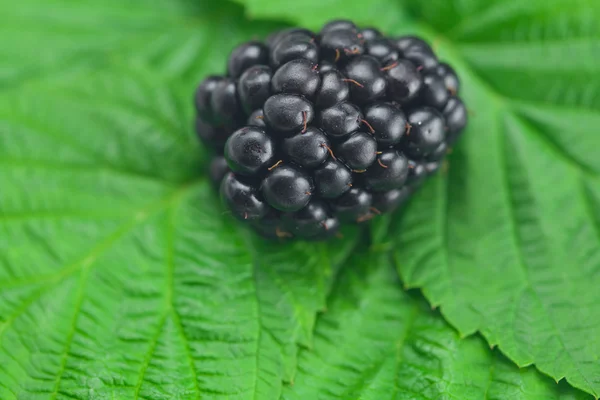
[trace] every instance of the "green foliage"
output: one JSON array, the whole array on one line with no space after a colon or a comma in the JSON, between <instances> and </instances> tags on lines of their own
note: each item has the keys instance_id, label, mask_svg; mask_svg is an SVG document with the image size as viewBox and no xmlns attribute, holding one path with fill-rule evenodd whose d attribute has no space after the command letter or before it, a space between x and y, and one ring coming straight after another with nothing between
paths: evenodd
<instances>
[{"instance_id":1,"label":"green foliage","mask_svg":"<svg viewBox=\"0 0 600 400\"><path fill-rule=\"evenodd\" d=\"M598 2L533 0L529 4L475 1L396 2L332 1L279 2L272 0L245 0L248 16L275 21L246 20L241 5L184 0L132 1L25 0L0 4L0 358L0 399L173 399L384 399L578 399L590 396L542 375L532 367L520 369L477 336L463 339L415 293L405 294L390 264L393 256L406 286L423 288L425 295L463 335L478 330L519 366L533 363L544 372L596 395L600 390L600 307L594 302L600 281L600 137L591 129L600 123L599 74ZM455 63L464 82L464 95L473 112L470 130L451 156L447 171L426 186L401 217L382 220L373 230L371 251L366 250L367 235L350 228L342 240L327 244L265 242L239 227L223 210L205 178L206 157L191 129L193 86L206 74L222 71L228 51L239 41L264 35L284 21L315 27L332 17L346 17L393 32L422 32L436 43L443 57Z\"/></svg>"}]
</instances>

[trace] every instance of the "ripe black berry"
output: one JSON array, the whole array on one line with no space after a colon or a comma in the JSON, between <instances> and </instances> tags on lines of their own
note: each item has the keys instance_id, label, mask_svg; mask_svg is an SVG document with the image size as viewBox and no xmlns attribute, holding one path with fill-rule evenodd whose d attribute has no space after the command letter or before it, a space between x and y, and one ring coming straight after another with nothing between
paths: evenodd
<instances>
[{"instance_id":1,"label":"ripe black berry","mask_svg":"<svg viewBox=\"0 0 600 400\"><path fill-rule=\"evenodd\" d=\"M366 54L375 58L379 61L381 65L386 66L391 64L399 59L399 52L391 42L386 38L377 38L370 41L366 43Z\"/></svg>"},{"instance_id":2,"label":"ripe black berry","mask_svg":"<svg viewBox=\"0 0 600 400\"><path fill-rule=\"evenodd\" d=\"M435 69L435 73L442 78L447 89L452 95L458 94L460 87L460 82L458 77L456 73L453 68L449 65L445 63L440 63Z\"/></svg>"},{"instance_id":3,"label":"ripe black berry","mask_svg":"<svg viewBox=\"0 0 600 400\"><path fill-rule=\"evenodd\" d=\"M355 132L343 141L339 143L336 147L335 153L338 159L346 164L350 169L357 170L365 170L375 161L377 154L377 143L374 138L370 134L363 132Z\"/></svg>"},{"instance_id":4,"label":"ripe black berry","mask_svg":"<svg viewBox=\"0 0 600 400\"><path fill-rule=\"evenodd\" d=\"M271 69L267 66L261 65L257 65L247 69L241 76L238 82L237 87L240 101L245 111L249 113L263 106L264 103L271 93L271 82L272 74Z\"/></svg>"},{"instance_id":5,"label":"ripe black berry","mask_svg":"<svg viewBox=\"0 0 600 400\"><path fill-rule=\"evenodd\" d=\"M412 193L412 189L407 186L400 189L394 189L389 191L381 192L374 192L373 194L372 205L374 209L382 213L388 213L394 210L403 203L408 200Z\"/></svg>"},{"instance_id":6,"label":"ripe black berry","mask_svg":"<svg viewBox=\"0 0 600 400\"><path fill-rule=\"evenodd\" d=\"M314 115L312 104L301 96L293 94L277 94L268 98L265 103L263 109L265 121L268 127L276 131L287 133L299 132L307 129L308 124L310 124Z\"/></svg>"},{"instance_id":7,"label":"ripe black berry","mask_svg":"<svg viewBox=\"0 0 600 400\"><path fill-rule=\"evenodd\" d=\"M362 113L358 107L348 102L342 102L323 110L319 113L317 121L318 126L328 135L334 138L341 138L349 134L358 130L363 119Z\"/></svg>"},{"instance_id":8,"label":"ripe black berry","mask_svg":"<svg viewBox=\"0 0 600 400\"><path fill-rule=\"evenodd\" d=\"M323 33L320 41L321 51L321 59L336 63L345 61L353 57L364 53L364 46L356 31L353 30L337 29Z\"/></svg>"},{"instance_id":9,"label":"ripe black berry","mask_svg":"<svg viewBox=\"0 0 600 400\"><path fill-rule=\"evenodd\" d=\"M331 32L338 30L345 30L357 33L358 29L356 25L352 22L347 20L334 20L327 23L322 27L321 32L322 35L326 33Z\"/></svg>"},{"instance_id":10,"label":"ripe black berry","mask_svg":"<svg viewBox=\"0 0 600 400\"><path fill-rule=\"evenodd\" d=\"M418 37L410 35L406 35L408 36L403 36L393 39L393 42L400 51L403 52L412 47L422 47L431 50L429 44L422 39Z\"/></svg>"},{"instance_id":11,"label":"ripe black berry","mask_svg":"<svg viewBox=\"0 0 600 400\"><path fill-rule=\"evenodd\" d=\"M354 102L361 104L376 100L384 96L386 89L386 80L384 74L381 69L381 64L374 58L370 56L359 56L350 61L344 69L344 73L348 80L350 89L351 97Z\"/></svg>"},{"instance_id":12,"label":"ripe black berry","mask_svg":"<svg viewBox=\"0 0 600 400\"><path fill-rule=\"evenodd\" d=\"M421 184L427 176L428 173L425 164L422 162L418 162L413 160L409 160L409 171L406 183L408 186L415 187Z\"/></svg>"},{"instance_id":13,"label":"ripe black berry","mask_svg":"<svg viewBox=\"0 0 600 400\"><path fill-rule=\"evenodd\" d=\"M428 161L439 161L443 159L446 156L448 148L448 145L446 141L444 141L434 150L426 157L427 162Z\"/></svg>"},{"instance_id":14,"label":"ripe black berry","mask_svg":"<svg viewBox=\"0 0 600 400\"><path fill-rule=\"evenodd\" d=\"M264 128L266 128L266 124L264 120L264 114L262 108L256 110L250 114L247 120L246 125L249 126L254 126Z\"/></svg>"},{"instance_id":15,"label":"ripe black berry","mask_svg":"<svg viewBox=\"0 0 600 400\"><path fill-rule=\"evenodd\" d=\"M337 68L335 63L324 60L323 60L319 62L318 67L320 73L323 74L330 71L335 70Z\"/></svg>"},{"instance_id":16,"label":"ripe black berry","mask_svg":"<svg viewBox=\"0 0 600 400\"><path fill-rule=\"evenodd\" d=\"M280 38L271 52L270 59L270 63L273 68L277 68L283 64L295 59L306 59L314 63L317 63L319 59L319 50L317 46L314 42L314 37L313 37L305 32L292 32Z\"/></svg>"},{"instance_id":17,"label":"ripe black berry","mask_svg":"<svg viewBox=\"0 0 600 400\"><path fill-rule=\"evenodd\" d=\"M210 149L212 159L207 167L212 185L220 186L223 202L230 212L265 237L281 240L286 239L323 240L336 236L343 221L365 222L381 213L390 212L404 203L426 179L447 164L446 155L467 124L467 109L458 95L460 84L458 76L451 66L438 60L430 44L416 36L388 37L372 27L361 27L348 20L337 20L326 23L318 34L303 28L284 29L269 35L265 43L250 41L235 48L229 56L226 76L209 76L202 81L195 91L196 131L203 144Z\"/></svg>"},{"instance_id":18,"label":"ripe black berry","mask_svg":"<svg viewBox=\"0 0 600 400\"><path fill-rule=\"evenodd\" d=\"M256 41L253 41L242 44L233 50L229 57L228 64L228 71L229 75L235 78L239 77L246 69L254 65L263 64L263 65L268 63L268 51L265 45Z\"/></svg>"},{"instance_id":19,"label":"ripe black berry","mask_svg":"<svg viewBox=\"0 0 600 400\"><path fill-rule=\"evenodd\" d=\"M388 83L388 96L393 100L400 103L405 103L415 98L422 86L423 82L422 76L413 63L407 60L401 60L391 65L386 72L386 75Z\"/></svg>"},{"instance_id":20,"label":"ripe black berry","mask_svg":"<svg viewBox=\"0 0 600 400\"><path fill-rule=\"evenodd\" d=\"M234 81L230 79L223 79L222 81L218 82L212 93L211 100L211 107L214 117L218 124L226 126L229 129L236 129L238 128L243 117L243 113L240 105L238 101L237 89Z\"/></svg>"},{"instance_id":21,"label":"ripe black berry","mask_svg":"<svg viewBox=\"0 0 600 400\"><path fill-rule=\"evenodd\" d=\"M331 107L338 103L342 102L348 99L349 95L349 91L348 84L343 76L338 70L332 70L327 72L321 72L322 80L321 86L317 93L315 103L316 107L321 108L321 109Z\"/></svg>"},{"instance_id":22,"label":"ripe black berry","mask_svg":"<svg viewBox=\"0 0 600 400\"><path fill-rule=\"evenodd\" d=\"M194 99L195 103L196 110L200 118L207 122L213 122L214 119L211 107L211 100L212 94L215 89L217 85L223 78L218 76L209 76L203 80L196 90Z\"/></svg>"},{"instance_id":23,"label":"ripe black berry","mask_svg":"<svg viewBox=\"0 0 600 400\"><path fill-rule=\"evenodd\" d=\"M274 159L275 147L272 138L267 135L263 129L255 127L244 127L233 133L226 142L225 149L225 156L231 170L242 175L253 176L265 170L273 164Z\"/></svg>"},{"instance_id":24,"label":"ripe black berry","mask_svg":"<svg viewBox=\"0 0 600 400\"><path fill-rule=\"evenodd\" d=\"M320 165L328 158L330 149L328 139L322 131L314 127L310 127L303 133L299 133L291 137L284 139L282 143L282 150L287 159L305 168L314 168Z\"/></svg>"},{"instance_id":25,"label":"ripe black berry","mask_svg":"<svg viewBox=\"0 0 600 400\"><path fill-rule=\"evenodd\" d=\"M195 127L196 133L199 138L206 147L212 148L216 150L222 150L223 147L228 138L228 131L220 127L216 127L208 124L198 117L195 122Z\"/></svg>"},{"instance_id":26,"label":"ripe black berry","mask_svg":"<svg viewBox=\"0 0 600 400\"><path fill-rule=\"evenodd\" d=\"M463 102L457 96L451 96L442 113L445 118L448 131L448 140L450 144L454 143L458 136L467 124L468 116L466 108Z\"/></svg>"},{"instance_id":27,"label":"ripe black berry","mask_svg":"<svg viewBox=\"0 0 600 400\"><path fill-rule=\"evenodd\" d=\"M446 87L444 79L433 72L428 72L423 75L423 86L419 95L420 100L420 104L426 105L442 111L448 101L450 96L450 93Z\"/></svg>"},{"instance_id":28,"label":"ripe black berry","mask_svg":"<svg viewBox=\"0 0 600 400\"><path fill-rule=\"evenodd\" d=\"M376 140L382 147L390 147L400 142L407 129L407 120L403 112L399 109L388 103L379 102L373 104L366 108L364 117Z\"/></svg>"},{"instance_id":29,"label":"ripe black berry","mask_svg":"<svg viewBox=\"0 0 600 400\"><path fill-rule=\"evenodd\" d=\"M384 151L377 156L377 161L368 168L365 174L365 180L368 187L375 191L384 191L401 188L406 181L409 171L408 159L402 154L395 150L391 149Z\"/></svg>"},{"instance_id":30,"label":"ripe black berry","mask_svg":"<svg viewBox=\"0 0 600 400\"><path fill-rule=\"evenodd\" d=\"M294 35L306 37L310 39L314 38L314 34L309 30L302 28L287 28L273 33L269 35L266 39L266 43L270 50L272 52L282 39L286 39Z\"/></svg>"},{"instance_id":31,"label":"ripe black berry","mask_svg":"<svg viewBox=\"0 0 600 400\"><path fill-rule=\"evenodd\" d=\"M273 93L292 93L302 95L310 99L315 95L321 84L321 79L317 65L310 61L305 59L297 59L288 62L281 66L275 73L272 80L271 85Z\"/></svg>"},{"instance_id":32,"label":"ripe black berry","mask_svg":"<svg viewBox=\"0 0 600 400\"><path fill-rule=\"evenodd\" d=\"M314 171L313 175L317 195L326 199L332 199L338 197L349 190L352 186L352 175L349 169L339 162L331 159L326 161L323 165Z\"/></svg>"},{"instance_id":33,"label":"ripe black berry","mask_svg":"<svg viewBox=\"0 0 600 400\"><path fill-rule=\"evenodd\" d=\"M293 235L298 237L307 238L317 235L324 229L323 225L329 217L329 213L328 208L325 202L318 200L313 200L305 207L294 213L287 213L283 215L284 228Z\"/></svg>"},{"instance_id":34,"label":"ripe black berry","mask_svg":"<svg viewBox=\"0 0 600 400\"><path fill-rule=\"evenodd\" d=\"M403 51L403 57L410 61L419 68L422 68L425 72L434 69L438 64L438 60L434 53L429 46L425 47L421 45L414 45L409 47Z\"/></svg>"},{"instance_id":35,"label":"ripe black berry","mask_svg":"<svg viewBox=\"0 0 600 400\"><path fill-rule=\"evenodd\" d=\"M279 165L271 170L262 181L261 188L261 193L270 206L280 211L291 212L299 210L307 205L311 198L313 190L311 180L308 175L293 167L286 165Z\"/></svg>"},{"instance_id":36,"label":"ripe black berry","mask_svg":"<svg viewBox=\"0 0 600 400\"><path fill-rule=\"evenodd\" d=\"M405 136L405 142L403 149L408 156L417 159L421 159L433 152L445 139L445 123L444 118L441 113L432 108L426 107L415 109L408 114L408 120L411 127L409 134Z\"/></svg>"},{"instance_id":37,"label":"ripe black berry","mask_svg":"<svg viewBox=\"0 0 600 400\"><path fill-rule=\"evenodd\" d=\"M258 191L251 185L235 175L236 174L230 172L224 178L221 185L221 197L228 207L236 217L245 220L252 220L259 219L268 213L268 207L266 203L259 198Z\"/></svg>"},{"instance_id":38,"label":"ripe black berry","mask_svg":"<svg viewBox=\"0 0 600 400\"><path fill-rule=\"evenodd\" d=\"M209 176L212 184L217 188L219 188L224 177L230 170L228 166L227 161L224 156L216 156L210 161L209 172Z\"/></svg>"},{"instance_id":39,"label":"ripe black berry","mask_svg":"<svg viewBox=\"0 0 600 400\"><path fill-rule=\"evenodd\" d=\"M366 220L366 217L370 215L370 209L372 205L372 194L364 189L356 188L352 188L337 199L333 204L333 208L337 216L343 221L352 221L363 222L360 220Z\"/></svg>"},{"instance_id":40,"label":"ripe black berry","mask_svg":"<svg viewBox=\"0 0 600 400\"><path fill-rule=\"evenodd\" d=\"M379 37L382 36L380 31L375 28L372 27L368 27L361 30L360 33L362 35L362 39L367 42Z\"/></svg>"}]
</instances>

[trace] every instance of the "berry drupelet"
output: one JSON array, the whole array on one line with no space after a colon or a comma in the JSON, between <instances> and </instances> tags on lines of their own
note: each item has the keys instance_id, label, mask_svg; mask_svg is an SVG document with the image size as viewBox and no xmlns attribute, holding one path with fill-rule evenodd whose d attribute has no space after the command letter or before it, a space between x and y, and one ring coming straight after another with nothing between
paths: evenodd
<instances>
[{"instance_id":1,"label":"berry drupelet","mask_svg":"<svg viewBox=\"0 0 600 400\"><path fill-rule=\"evenodd\" d=\"M335 236L342 224L365 222L382 213L391 212L406 202L427 177L439 170L447 154L467 125L467 108L459 96L460 84L458 75L450 65L439 61L432 47L417 36L387 37L374 27L360 27L348 20L334 20L323 26L320 33L301 28L291 28L271 33L264 42L254 40L239 45L230 53L223 76L212 75L205 78L196 89L194 99L196 112L195 127L199 140L214 154L209 166L210 181L220 190L222 201L234 216L265 237L284 239L324 240Z\"/></svg>"}]
</instances>

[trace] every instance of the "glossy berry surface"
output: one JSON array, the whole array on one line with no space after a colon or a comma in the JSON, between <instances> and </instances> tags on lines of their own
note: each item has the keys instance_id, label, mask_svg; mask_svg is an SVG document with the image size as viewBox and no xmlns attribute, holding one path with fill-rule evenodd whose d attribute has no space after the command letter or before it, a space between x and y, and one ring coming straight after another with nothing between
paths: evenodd
<instances>
[{"instance_id":1,"label":"glossy berry surface","mask_svg":"<svg viewBox=\"0 0 600 400\"><path fill-rule=\"evenodd\" d=\"M449 65L445 63L440 63L435 69L435 73L443 79L445 86L449 92L453 95L458 95L460 88L460 84L459 79L456 73L453 68Z\"/></svg>"},{"instance_id":2,"label":"glossy berry surface","mask_svg":"<svg viewBox=\"0 0 600 400\"><path fill-rule=\"evenodd\" d=\"M407 127L407 120L405 114L398 108L388 103L379 102L381 103L375 103L365 108L365 113L364 118L368 123L368 127L379 145L383 147L390 147L400 142L406 131Z\"/></svg>"},{"instance_id":3,"label":"glossy berry surface","mask_svg":"<svg viewBox=\"0 0 600 400\"><path fill-rule=\"evenodd\" d=\"M239 45L230 52L223 75L210 75L200 81L194 93L195 129L199 139L213 156L206 166L211 183L220 189L223 204L229 213L260 235L275 240L299 239L312 241L334 239L345 224L362 223L403 206L428 177L447 166L447 157L468 123L467 108L459 96L460 79L453 67L438 58L428 42L417 36L389 37L374 27L359 26L349 20L333 20L317 31L296 27L272 32L264 42L253 40Z\"/></svg>"},{"instance_id":4,"label":"glossy berry surface","mask_svg":"<svg viewBox=\"0 0 600 400\"><path fill-rule=\"evenodd\" d=\"M238 95L242 106L247 113L251 112L261 107L264 103L271 93L271 87L272 70L267 66L261 65L257 65L247 69L241 76L237 84Z\"/></svg>"},{"instance_id":5,"label":"glossy berry surface","mask_svg":"<svg viewBox=\"0 0 600 400\"><path fill-rule=\"evenodd\" d=\"M229 56L227 69L229 75L235 78L239 77L245 70L252 66L262 64L268 64L268 51L265 45L260 42L252 41L243 44L235 48Z\"/></svg>"},{"instance_id":6,"label":"glossy berry surface","mask_svg":"<svg viewBox=\"0 0 600 400\"><path fill-rule=\"evenodd\" d=\"M360 127L363 116L359 108L354 104L347 102L341 102L329 108L320 111L317 121L318 126L327 134L335 138L341 138L346 136L353 132L357 131Z\"/></svg>"},{"instance_id":7,"label":"glossy berry surface","mask_svg":"<svg viewBox=\"0 0 600 400\"><path fill-rule=\"evenodd\" d=\"M405 103L417 97L423 84L423 80L422 76L413 63L407 60L400 60L393 64L386 72L388 96L391 100L401 103Z\"/></svg>"},{"instance_id":8,"label":"glossy berry surface","mask_svg":"<svg viewBox=\"0 0 600 400\"><path fill-rule=\"evenodd\" d=\"M468 121L468 115L466 107L460 98L452 95L442 112L445 119L448 130L448 139L450 143L454 142L465 127Z\"/></svg>"},{"instance_id":9,"label":"glossy berry surface","mask_svg":"<svg viewBox=\"0 0 600 400\"><path fill-rule=\"evenodd\" d=\"M435 108L442 111L450 97L450 92L447 88L443 78L438 75L434 72L429 72L424 74L423 79L423 86L419 95L419 104L420 104Z\"/></svg>"},{"instance_id":10,"label":"glossy berry surface","mask_svg":"<svg viewBox=\"0 0 600 400\"><path fill-rule=\"evenodd\" d=\"M319 50L317 46L314 42L314 37L309 32L303 31L295 31L284 35L276 41L276 43L270 54L270 63L271 67L276 68L290 61L297 59L306 59L314 63L319 62Z\"/></svg>"},{"instance_id":11,"label":"glossy berry surface","mask_svg":"<svg viewBox=\"0 0 600 400\"><path fill-rule=\"evenodd\" d=\"M226 142L224 154L230 169L237 174L248 176L255 176L266 169L273 164L275 149L273 141L269 135L267 135L263 129L256 127L243 127L231 135Z\"/></svg>"},{"instance_id":12,"label":"glossy berry surface","mask_svg":"<svg viewBox=\"0 0 600 400\"><path fill-rule=\"evenodd\" d=\"M372 194L366 190L358 188L352 188L336 200L333 206L339 218L343 221L351 221L362 222L367 219L370 214L372 203Z\"/></svg>"},{"instance_id":13,"label":"glossy berry surface","mask_svg":"<svg viewBox=\"0 0 600 400\"><path fill-rule=\"evenodd\" d=\"M268 213L268 207L266 203L260 199L259 194L256 188L231 172L226 174L220 186L221 196L223 201L237 218L245 220L254 220L259 219Z\"/></svg>"},{"instance_id":14,"label":"glossy berry surface","mask_svg":"<svg viewBox=\"0 0 600 400\"><path fill-rule=\"evenodd\" d=\"M262 181L261 186L261 192L266 201L274 208L281 211L290 212L299 210L308 204L311 198L313 188L310 177L298 169L287 165L280 165L271 170Z\"/></svg>"},{"instance_id":15,"label":"glossy berry surface","mask_svg":"<svg viewBox=\"0 0 600 400\"><path fill-rule=\"evenodd\" d=\"M395 150L386 150L377 155L377 160L365 173L366 186L374 191L384 191L401 188L406 181L409 171L408 159L402 154Z\"/></svg>"},{"instance_id":16,"label":"glossy berry surface","mask_svg":"<svg viewBox=\"0 0 600 400\"><path fill-rule=\"evenodd\" d=\"M322 109L332 107L337 104L348 100L350 91L349 90L348 84L343 75L338 70L332 70L325 72L321 72L321 85L316 95L315 103L316 107Z\"/></svg>"},{"instance_id":17,"label":"glossy berry surface","mask_svg":"<svg viewBox=\"0 0 600 400\"><path fill-rule=\"evenodd\" d=\"M348 80L349 84L352 101L359 104L367 103L381 98L385 95L386 87L386 80L384 74L381 69L381 64L374 57L368 56L359 56L350 61L344 69L344 73Z\"/></svg>"},{"instance_id":18,"label":"glossy berry surface","mask_svg":"<svg viewBox=\"0 0 600 400\"><path fill-rule=\"evenodd\" d=\"M350 170L340 162L333 160L327 160L324 164L314 171L314 181L317 195L326 199L333 199L338 197L347 191L352 187L352 175Z\"/></svg>"},{"instance_id":19,"label":"glossy berry surface","mask_svg":"<svg viewBox=\"0 0 600 400\"><path fill-rule=\"evenodd\" d=\"M306 59L295 59L284 64L274 73L271 85L273 93L290 93L302 95L309 99L313 97L321 85L321 77L316 64Z\"/></svg>"},{"instance_id":20,"label":"glossy berry surface","mask_svg":"<svg viewBox=\"0 0 600 400\"><path fill-rule=\"evenodd\" d=\"M405 138L405 142L404 150L407 155L416 159L421 159L433 152L445 139L445 120L441 113L432 108L425 107L423 108L415 109L408 114L408 121L411 127L409 133Z\"/></svg>"},{"instance_id":21,"label":"glossy berry surface","mask_svg":"<svg viewBox=\"0 0 600 400\"><path fill-rule=\"evenodd\" d=\"M336 146L335 153L338 159L347 165L350 169L357 170L365 170L375 161L377 154L377 143L371 134L363 132L355 132Z\"/></svg>"},{"instance_id":22,"label":"glossy berry surface","mask_svg":"<svg viewBox=\"0 0 600 400\"><path fill-rule=\"evenodd\" d=\"M311 122L314 116L314 111L311 103L303 97L295 94L277 94L268 98L263 107L265 122L269 128L283 133L298 132L306 129Z\"/></svg>"},{"instance_id":23,"label":"glossy berry surface","mask_svg":"<svg viewBox=\"0 0 600 400\"><path fill-rule=\"evenodd\" d=\"M388 213L393 211L401 205L407 201L412 193L412 188L406 186L401 189L394 189L389 191L373 193L372 205L376 212L384 213Z\"/></svg>"},{"instance_id":24,"label":"glossy berry surface","mask_svg":"<svg viewBox=\"0 0 600 400\"><path fill-rule=\"evenodd\" d=\"M306 131L284 139L282 143L282 150L286 159L296 164L306 168L314 168L320 165L329 157L330 145L326 135L320 129L313 127L309 127Z\"/></svg>"},{"instance_id":25,"label":"glossy berry surface","mask_svg":"<svg viewBox=\"0 0 600 400\"><path fill-rule=\"evenodd\" d=\"M325 223L329 217L329 212L327 204L323 201L319 200L313 200L306 206L300 210L294 213L283 214L283 225L287 232L289 232L296 236L304 238L309 238L322 232Z\"/></svg>"},{"instance_id":26,"label":"glossy berry surface","mask_svg":"<svg viewBox=\"0 0 600 400\"><path fill-rule=\"evenodd\" d=\"M194 97L194 100L196 111L199 117L206 121L213 121L214 119L211 106L211 100L212 94L215 89L217 85L223 78L218 76L207 76L201 83L196 90Z\"/></svg>"},{"instance_id":27,"label":"glossy berry surface","mask_svg":"<svg viewBox=\"0 0 600 400\"><path fill-rule=\"evenodd\" d=\"M224 177L230 170L226 159L222 156L215 156L211 161L209 167L209 176L212 184L217 188L219 188Z\"/></svg>"}]
</instances>

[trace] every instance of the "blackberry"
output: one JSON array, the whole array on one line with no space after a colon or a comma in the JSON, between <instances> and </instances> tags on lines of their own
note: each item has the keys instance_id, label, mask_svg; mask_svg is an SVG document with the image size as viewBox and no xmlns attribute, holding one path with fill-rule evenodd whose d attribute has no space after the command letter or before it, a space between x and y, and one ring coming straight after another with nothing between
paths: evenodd
<instances>
[{"instance_id":1,"label":"blackberry","mask_svg":"<svg viewBox=\"0 0 600 400\"><path fill-rule=\"evenodd\" d=\"M257 189L247 181L231 172L229 172L224 177L220 187L222 199L231 211L237 218L245 220L256 220L266 215L269 209L267 205L259 196Z\"/></svg>"},{"instance_id":2,"label":"blackberry","mask_svg":"<svg viewBox=\"0 0 600 400\"><path fill-rule=\"evenodd\" d=\"M365 173L365 179L367 187L374 191L384 191L401 188L407 180L409 169L408 159L402 154L395 150L391 149L382 152L377 155L377 160Z\"/></svg>"},{"instance_id":3,"label":"blackberry","mask_svg":"<svg viewBox=\"0 0 600 400\"><path fill-rule=\"evenodd\" d=\"M342 138L359 129L360 125L363 120L363 116L359 108L354 104L347 102L341 102L320 112L317 119L317 125L327 134L334 138Z\"/></svg>"},{"instance_id":4,"label":"blackberry","mask_svg":"<svg viewBox=\"0 0 600 400\"><path fill-rule=\"evenodd\" d=\"M358 56L349 62L344 69L344 73L347 77L350 84L351 99L356 103L362 104L377 100L385 95L386 87L386 80L384 74L381 69L381 65L376 58L369 56Z\"/></svg>"},{"instance_id":5,"label":"blackberry","mask_svg":"<svg viewBox=\"0 0 600 400\"><path fill-rule=\"evenodd\" d=\"M298 169L286 165L278 166L268 173L261 183L261 192L266 201L275 209L288 212L293 211L297 211L307 205L311 198L312 194L312 185L310 177Z\"/></svg>"},{"instance_id":6,"label":"blackberry","mask_svg":"<svg viewBox=\"0 0 600 400\"><path fill-rule=\"evenodd\" d=\"M328 160L319 168L315 170L313 175L316 188L316 194L320 197L327 199L334 199L340 196L352 187L352 175L349 169L339 162L334 160Z\"/></svg>"},{"instance_id":7,"label":"blackberry","mask_svg":"<svg viewBox=\"0 0 600 400\"><path fill-rule=\"evenodd\" d=\"M433 152L445 139L445 121L443 115L435 109L427 107L423 107L411 111L408 115L408 119L410 127L410 133L405 137L403 149L407 155L415 159L421 159Z\"/></svg>"},{"instance_id":8,"label":"blackberry","mask_svg":"<svg viewBox=\"0 0 600 400\"><path fill-rule=\"evenodd\" d=\"M262 65L257 65L247 69L241 76L237 84L239 99L245 111L248 113L263 106L264 103L271 93L271 85L272 71L268 66Z\"/></svg>"},{"instance_id":9,"label":"blackberry","mask_svg":"<svg viewBox=\"0 0 600 400\"><path fill-rule=\"evenodd\" d=\"M286 63L279 68L273 76L271 83L273 93L293 93L305 96L311 100L321 85L321 78L318 70L318 66L309 60L305 59L296 59Z\"/></svg>"},{"instance_id":10,"label":"blackberry","mask_svg":"<svg viewBox=\"0 0 600 400\"><path fill-rule=\"evenodd\" d=\"M298 132L302 130L306 131L308 124L312 121L314 114L313 107L311 103L303 97L295 94L277 94L268 98L265 103L263 109L265 121L268 127L283 134L287 134L291 132Z\"/></svg>"},{"instance_id":11,"label":"blackberry","mask_svg":"<svg viewBox=\"0 0 600 400\"><path fill-rule=\"evenodd\" d=\"M423 84L423 79L420 73L413 63L408 60L400 60L387 67L386 75L388 83L388 97L392 100L401 103L405 103L415 98L418 94Z\"/></svg>"},{"instance_id":12,"label":"blackberry","mask_svg":"<svg viewBox=\"0 0 600 400\"><path fill-rule=\"evenodd\" d=\"M232 171L241 175L254 176L268 168L273 162L275 150L273 141L269 135L267 135L263 129L255 127L244 127L233 133L228 139L225 146L225 157L229 166Z\"/></svg>"},{"instance_id":13,"label":"blackberry","mask_svg":"<svg viewBox=\"0 0 600 400\"><path fill-rule=\"evenodd\" d=\"M287 231L295 236L303 238L309 238L318 234L323 230L323 223L325 225L330 213L325 202L320 200L313 200L304 208L294 213L283 215L283 225Z\"/></svg>"},{"instance_id":14,"label":"blackberry","mask_svg":"<svg viewBox=\"0 0 600 400\"><path fill-rule=\"evenodd\" d=\"M214 122L214 115L212 111L211 102L212 93L213 93L217 85L223 78L218 76L207 76L198 87L195 93L195 98L194 96L196 110L200 118L205 121L210 122Z\"/></svg>"},{"instance_id":15,"label":"blackberry","mask_svg":"<svg viewBox=\"0 0 600 400\"><path fill-rule=\"evenodd\" d=\"M435 108L442 111L450 98L450 92L447 88L443 77L440 76L433 72L424 73L423 80L423 86L419 94L419 103L425 105Z\"/></svg>"},{"instance_id":16,"label":"blackberry","mask_svg":"<svg viewBox=\"0 0 600 400\"><path fill-rule=\"evenodd\" d=\"M314 168L320 165L328 158L330 149L327 137L320 129L314 127L310 127L303 133L299 133L291 137L284 139L281 146L283 155L289 160L305 168Z\"/></svg>"},{"instance_id":17,"label":"blackberry","mask_svg":"<svg viewBox=\"0 0 600 400\"><path fill-rule=\"evenodd\" d=\"M315 103L316 107L322 109L332 107L337 104L346 101L349 97L349 89L348 84L345 80L344 76L337 70L332 70L324 72L321 69L320 73L322 78L321 86L317 93Z\"/></svg>"},{"instance_id":18,"label":"blackberry","mask_svg":"<svg viewBox=\"0 0 600 400\"><path fill-rule=\"evenodd\" d=\"M388 103L379 102L381 103L374 103L366 108L364 116L370 130L380 146L385 147L390 147L400 142L407 129L407 120L403 112L399 109Z\"/></svg>"},{"instance_id":19,"label":"blackberry","mask_svg":"<svg viewBox=\"0 0 600 400\"><path fill-rule=\"evenodd\" d=\"M442 167L445 157L468 123L467 109L459 96L460 82L457 73L448 63L440 62L429 44L417 36L387 37L374 27L361 27L346 19L328 22L318 33L302 28L285 29L269 35L265 42L251 41L236 47L228 57L225 76L208 75L198 86L194 94L196 132L201 142L214 154L208 166L210 180L220 191L223 202L231 214L265 237L276 239L324 240L334 236L345 222L361 223L402 206L426 179Z\"/></svg>"},{"instance_id":20,"label":"blackberry","mask_svg":"<svg viewBox=\"0 0 600 400\"><path fill-rule=\"evenodd\" d=\"M406 186L400 189L394 189L389 191L381 192L377 192L373 193L372 204L375 212L386 213L392 212L399 206L403 203L407 201L412 193L412 189L408 186Z\"/></svg>"},{"instance_id":21,"label":"blackberry","mask_svg":"<svg viewBox=\"0 0 600 400\"><path fill-rule=\"evenodd\" d=\"M354 170L366 170L375 160L377 156L377 143L371 135L364 132L356 132L352 134L345 140L336 146L335 151L338 158L342 161L350 168Z\"/></svg>"},{"instance_id":22,"label":"blackberry","mask_svg":"<svg viewBox=\"0 0 600 400\"><path fill-rule=\"evenodd\" d=\"M247 69L252 66L262 64L267 64L268 60L268 50L265 45L260 42L252 41L243 44L234 49L230 55L227 67L229 75L235 78L237 78Z\"/></svg>"}]
</instances>

